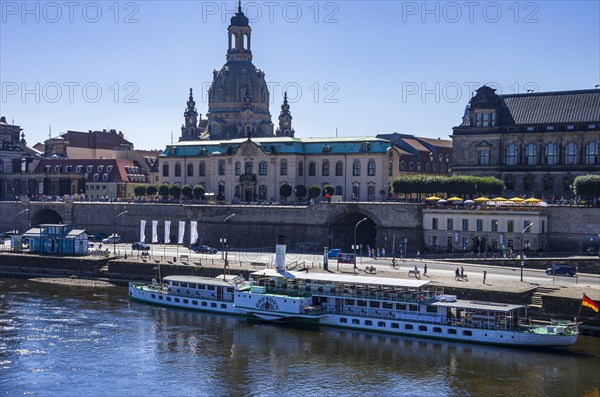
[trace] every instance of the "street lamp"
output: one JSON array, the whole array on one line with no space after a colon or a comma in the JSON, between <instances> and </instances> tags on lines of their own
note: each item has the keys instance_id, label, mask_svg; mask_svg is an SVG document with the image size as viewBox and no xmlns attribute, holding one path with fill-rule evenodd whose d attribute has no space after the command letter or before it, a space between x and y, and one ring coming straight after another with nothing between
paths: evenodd
<instances>
[{"instance_id":1,"label":"street lamp","mask_svg":"<svg viewBox=\"0 0 600 397\"><path fill-rule=\"evenodd\" d=\"M356 259L357 241L357 236L356 238L357 232L357 228L359 224L367 220L368 218L364 217L366 218L364 218L356 223L354 230L354 243L353 247L354 253L354 270L358 269L357 268L356 263Z\"/></svg>"},{"instance_id":2,"label":"street lamp","mask_svg":"<svg viewBox=\"0 0 600 397\"><path fill-rule=\"evenodd\" d=\"M534 223L529 223L523 230L521 234L522 249L521 252L521 263L520 280L523 281L524 257L525 259L524 252L524 234L533 224Z\"/></svg>"},{"instance_id":3,"label":"street lamp","mask_svg":"<svg viewBox=\"0 0 600 397\"><path fill-rule=\"evenodd\" d=\"M222 259L225 259L224 253L226 245L226 239L224 235L224 228L226 221L236 215L235 213L228 216L223 220L222 227L221 239L220 240L222 248Z\"/></svg>"},{"instance_id":4,"label":"street lamp","mask_svg":"<svg viewBox=\"0 0 600 397\"><path fill-rule=\"evenodd\" d=\"M29 212L29 209L25 209L16 214L14 218L14 232L18 233L17 223L17 219L19 215Z\"/></svg>"},{"instance_id":5,"label":"street lamp","mask_svg":"<svg viewBox=\"0 0 600 397\"><path fill-rule=\"evenodd\" d=\"M126 214L128 211L126 210L116 215L113 221L113 254L116 255L116 220L120 217Z\"/></svg>"}]
</instances>

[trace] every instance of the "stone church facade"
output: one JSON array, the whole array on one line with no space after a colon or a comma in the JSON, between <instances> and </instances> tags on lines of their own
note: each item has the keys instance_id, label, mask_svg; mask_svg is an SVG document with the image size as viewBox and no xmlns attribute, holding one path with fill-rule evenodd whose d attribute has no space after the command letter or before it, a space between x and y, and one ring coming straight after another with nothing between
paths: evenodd
<instances>
[{"instance_id":1,"label":"stone church facade","mask_svg":"<svg viewBox=\"0 0 600 397\"><path fill-rule=\"evenodd\" d=\"M599 149L600 143L600 89L499 95L490 87L484 86L479 89L466 108L462 123L453 129L453 164L452 173L462 175L495 176L505 181L506 191L502 194L508 196L522 195L543 197L548 200L572 197L572 184L575 177L586 174L600 173Z\"/></svg>"}]
</instances>

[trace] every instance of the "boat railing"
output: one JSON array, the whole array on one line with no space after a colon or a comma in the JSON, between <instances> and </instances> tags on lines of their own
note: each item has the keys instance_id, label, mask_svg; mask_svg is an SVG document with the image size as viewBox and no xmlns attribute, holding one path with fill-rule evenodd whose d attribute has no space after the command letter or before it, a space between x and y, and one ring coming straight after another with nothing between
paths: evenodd
<instances>
[{"instance_id":1,"label":"boat railing","mask_svg":"<svg viewBox=\"0 0 600 397\"><path fill-rule=\"evenodd\" d=\"M152 292L167 294L171 296L207 300L212 301L233 302L234 300L233 294L224 294L218 298L216 293L210 293L198 291L193 292L188 290L180 291L181 290L168 289L167 287L158 285L150 285L139 283L132 283L135 287L139 288L143 288Z\"/></svg>"},{"instance_id":2,"label":"boat railing","mask_svg":"<svg viewBox=\"0 0 600 397\"><path fill-rule=\"evenodd\" d=\"M302 290L298 289L289 289L282 288L284 289L271 288L267 287L265 291L265 293L275 295L281 295L293 297L304 298L308 298L312 297L312 293L309 291Z\"/></svg>"},{"instance_id":3,"label":"boat railing","mask_svg":"<svg viewBox=\"0 0 600 397\"><path fill-rule=\"evenodd\" d=\"M398 302L403 303L429 303L435 301L433 294L418 293L406 294L367 292L363 293L359 292L345 292L334 290L324 290L322 291L313 291L313 294L323 296L339 297L353 299L363 299Z\"/></svg>"}]
</instances>

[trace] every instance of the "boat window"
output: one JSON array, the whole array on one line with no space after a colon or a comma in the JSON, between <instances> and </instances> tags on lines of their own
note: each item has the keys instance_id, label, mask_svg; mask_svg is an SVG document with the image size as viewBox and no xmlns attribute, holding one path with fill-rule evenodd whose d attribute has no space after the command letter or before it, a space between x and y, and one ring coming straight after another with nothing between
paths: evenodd
<instances>
[{"instance_id":1,"label":"boat window","mask_svg":"<svg viewBox=\"0 0 600 397\"><path fill-rule=\"evenodd\" d=\"M178 298L174 298L174 301L178 303L180 302L180 299Z\"/></svg>"},{"instance_id":2,"label":"boat window","mask_svg":"<svg viewBox=\"0 0 600 397\"><path fill-rule=\"evenodd\" d=\"M193 283L190 283L190 288L195 289L197 288L197 284Z\"/></svg>"},{"instance_id":3,"label":"boat window","mask_svg":"<svg viewBox=\"0 0 600 397\"><path fill-rule=\"evenodd\" d=\"M427 312L430 313L437 313L437 307L435 306L427 306Z\"/></svg>"},{"instance_id":4,"label":"boat window","mask_svg":"<svg viewBox=\"0 0 600 397\"><path fill-rule=\"evenodd\" d=\"M201 306L207 306L207 302L203 302L202 301Z\"/></svg>"},{"instance_id":5,"label":"boat window","mask_svg":"<svg viewBox=\"0 0 600 397\"><path fill-rule=\"evenodd\" d=\"M354 299L345 299L344 302L345 305L354 305L355 303Z\"/></svg>"},{"instance_id":6,"label":"boat window","mask_svg":"<svg viewBox=\"0 0 600 397\"><path fill-rule=\"evenodd\" d=\"M352 324L356 324L356 325L360 324L360 321L357 319L353 319L352 322Z\"/></svg>"},{"instance_id":7,"label":"boat window","mask_svg":"<svg viewBox=\"0 0 600 397\"><path fill-rule=\"evenodd\" d=\"M189 300L188 299L184 299L183 302L185 304L189 304Z\"/></svg>"},{"instance_id":8,"label":"boat window","mask_svg":"<svg viewBox=\"0 0 600 397\"><path fill-rule=\"evenodd\" d=\"M166 298L167 301L171 301L171 298L169 297Z\"/></svg>"},{"instance_id":9,"label":"boat window","mask_svg":"<svg viewBox=\"0 0 600 397\"><path fill-rule=\"evenodd\" d=\"M409 306L409 310L412 311L419 311L418 305L414 305L412 304L410 305Z\"/></svg>"},{"instance_id":10,"label":"boat window","mask_svg":"<svg viewBox=\"0 0 600 397\"><path fill-rule=\"evenodd\" d=\"M151 296L154 300L156 297L156 295L155 294L151 294Z\"/></svg>"},{"instance_id":11,"label":"boat window","mask_svg":"<svg viewBox=\"0 0 600 397\"><path fill-rule=\"evenodd\" d=\"M437 333L441 333L442 331L443 330L439 327L435 327L434 326L433 331Z\"/></svg>"},{"instance_id":12,"label":"boat window","mask_svg":"<svg viewBox=\"0 0 600 397\"><path fill-rule=\"evenodd\" d=\"M234 292L234 289L231 287L227 287L226 290L226 292L230 293Z\"/></svg>"},{"instance_id":13,"label":"boat window","mask_svg":"<svg viewBox=\"0 0 600 397\"><path fill-rule=\"evenodd\" d=\"M449 328L448 330L448 334L453 334L453 335L457 334L457 333L456 329Z\"/></svg>"},{"instance_id":14,"label":"boat window","mask_svg":"<svg viewBox=\"0 0 600 397\"><path fill-rule=\"evenodd\" d=\"M380 303L377 301L370 301L370 307L374 308L378 308L380 307Z\"/></svg>"},{"instance_id":15,"label":"boat window","mask_svg":"<svg viewBox=\"0 0 600 397\"><path fill-rule=\"evenodd\" d=\"M221 308L224 309L228 308L227 307L227 305L225 304L221 304Z\"/></svg>"},{"instance_id":16,"label":"boat window","mask_svg":"<svg viewBox=\"0 0 600 397\"><path fill-rule=\"evenodd\" d=\"M398 303L396 305L396 310L401 310L405 311L406 309L406 304L402 304Z\"/></svg>"},{"instance_id":17,"label":"boat window","mask_svg":"<svg viewBox=\"0 0 600 397\"><path fill-rule=\"evenodd\" d=\"M347 318L340 318L340 323L347 323Z\"/></svg>"},{"instance_id":18,"label":"boat window","mask_svg":"<svg viewBox=\"0 0 600 397\"><path fill-rule=\"evenodd\" d=\"M192 304L194 305L198 305L198 301L194 300L192 300Z\"/></svg>"},{"instance_id":19,"label":"boat window","mask_svg":"<svg viewBox=\"0 0 600 397\"><path fill-rule=\"evenodd\" d=\"M205 285L198 285L198 289L204 290L206 287Z\"/></svg>"},{"instance_id":20,"label":"boat window","mask_svg":"<svg viewBox=\"0 0 600 397\"><path fill-rule=\"evenodd\" d=\"M373 326L371 325L373 324L371 320L366 320L365 323L365 325L369 326Z\"/></svg>"},{"instance_id":21,"label":"boat window","mask_svg":"<svg viewBox=\"0 0 600 397\"><path fill-rule=\"evenodd\" d=\"M419 331L427 331L427 326L421 325L418 327Z\"/></svg>"},{"instance_id":22,"label":"boat window","mask_svg":"<svg viewBox=\"0 0 600 397\"><path fill-rule=\"evenodd\" d=\"M413 328L414 328L412 324L405 324L404 328L407 330L413 330Z\"/></svg>"},{"instance_id":23,"label":"boat window","mask_svg":"<svg viewBox=\"0 0 600 397\"><path fill-rule=\"evenodd\" d=\"M215 286L211 285L209 285L208 284L207 289L213 291L215 290Z\"/></svg>"},{"instance_id":24,"label":"boat window","mask_svg":"<svg viewBox=\"0 0 600 397\"><path fill-rule=\"evenodd\" d=\"M163 300L163 296L161 295L159 295L159 300Z\"/></svg>"},{"instance_id":25,"label":"boat window","mask_svg":"<svg viewBox=\"0 0 600 397\"><path fill-rule=\"evenodd\" d=\"M357 300L357 306L359 306L366 307L367 305L367 301L363 300Z\"/></svg>"},{"instance_id":26,"label":"boat window","mask_svg":"<svg viewBox=\"0 0 600 397\"><path fill-rule=\"evenodd\" d=\"M212 304L211 302L211 307L216 308L217 306L217 304L213 302Z\"/></svg>"},{"instance_id":27,"label":"boat window","mask_svg":"<svg viewBox=\"0 0 600 397\"><path fill-rule=\"evenodd\" d=\"M377 327L386 327L386 326L385 322L381 321L379 321L377 325L379 326Z\"/></svg>"},{"instance_id":28,"label":"boat window","mask_svg":"<svg viewBox=\"0 0 600 397\"><path fill-rule=\"evenodd\" d=\"M393 303L387 302L382 302L382 308L387 309L393 309Z\"/></svg>"},{"instance_id":29,"label":"boat window","mask_svg":"<svg viewBox=\"0 0 600 397\"><path fill-rule=\"evenodd\" d=\"M397 323L391 323L391 328L395 329L399 329L399 324Z\"/></svg>"},{"instance_id":30,"label":"boat window","mask_svg":"<svg viewBox=\"0 0 600 397\"><path fill-rule=\"evenodd\" d=\"M183 282L179 284L181 285L179 286L186 288L188 288L188 284Z\"/></svg>"},{"instance_id":31,"label":"boat window","mask_svg":"<svg viewBox=\"0 0 600 397\"><path fill-rule=\"evenodd\" d=\"M469 330L463 330L463 335L466 336L472 336L472 332Z\"/></svg>"}]
</instances>

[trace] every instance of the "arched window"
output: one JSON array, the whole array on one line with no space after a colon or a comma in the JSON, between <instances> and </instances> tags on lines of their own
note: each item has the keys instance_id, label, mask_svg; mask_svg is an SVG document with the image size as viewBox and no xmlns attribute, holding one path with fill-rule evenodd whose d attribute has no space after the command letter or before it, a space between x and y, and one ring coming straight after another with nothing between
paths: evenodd
<instances>
[{"instance_id":1,"label":"arched window","mask_svg":"<svg viewBox=\"0 0 600 397\"><path fill-rule=\"evenodd\" d=\"M417 171L421 171L421 163L419 162L417 162Z\"/></svg>"},{"instance_id":2,"label":"arched window","mask_svg":"<svg viewBox=\"0 0 600 397\"><path fill-rule=\"evenodd\" d=\"M376 162L373 160L369 160L368 165L368 176L375 176L376 174Z\"/></svg>"},{"instance_id":3,"label":"arched window","mask_svg":"<svg viewBox=\"0 0 600 397\"><path fill-rule=\"evenodd\" d=\"M261 161L259 164L259 175L264 176L268 174L268 165L266 161Z\"/></svg>"},{"instance_id":4,"label":"arched window","mask_svg":"<svg viewBox=\"0 0 600 397\"><path fill-rule=\"evenodd\" d=\"M444 164L443 163L440 167L441 174L442 173L446 173L446 165Z\"/></svg>"},{"instance_id":5,"label":"arched window","mask_svg":"<svg viewBox=\"0 0 600 397\"><path fill-rule=\"evenodd\" d=\"M298 176L303 176L304 174L304 166L302 161L300 161L298 167Z\"/></svg>"},{"instance_id":6,"label":"arched window","mask_svg":"<svg viewBox=\"0 0 600 397\"><path fill-rule=\"evenodd\" d=\"M598 162L598 145L594 142L589 142L585 147L585 164L597 164Z\"/></svg>"},{"instance_id":7,"label":"arched window","mask_svg":"<svg viewBox=\"0 0 600 397\"><path fill-rule=\"evenodd\" d=\"M168 163L164 163L162 168L163 172L163 177L168 177L169 175L169 165ZM89 170L88 173L90 172Z\"/></svg>"},{"instance_id":8,"label":"arched window","mask_svg":"<svg viewBox=\"0 0 600 397\"><path fill-rule=\"evenodd\" d=\"M3 165L3 160L0 159L0 173L3 173L4 172Z\"/></svg>"},{"instance_id":9,"label":"arched window","mask_svg":"<svg viewBox=\"0 0 600 397\"><path fill-rule=\"evenodd\" d=\"M193 177L193 164L189 163L187 166L187 176L189 177Z\"/></svg>"},{"instance_id":10,"label":"arched window","mask_svg":"<svg viewBox=\"0 0 600 397\"><path fill-rule=\"evenodd\" d=\"M322 176L329 176L330 172L329 165L329 161L327 160L323 160L322 167Z\"/></svg>"},{"instance_id":11,"label":"arched window","mask_svg":"<svg viewBox=\"0 0 600 397\"><path fill-rule=\"evenodd\" d=\"M360 176L361 174L361 165L359 160L355 160L353 164L353 176Z\"/></svg>"},{"instance_id":12,"label":"arched window","mask_svg":"<svg viewBox=\"0 0 600 397\"><path fill-rule=\"evenodd\" d=\"M241 161L240 163L239 161L235 163L235 175L237 176L241 175Z\"/></svg>"},{"instance_id":13,"label":"arched window","mask_svg":"<svg viewBox=\"0 0 600 397\"><path fill-rule=\"evenodd\" d=\"M308 175L311 176L316 176L316 163L311 161L310 163L309 161Z\"/></svg>"},{"instance_id":14,"label":"arched window","mask_svg":"<svg viewBox=\"0 0 600 397\"><path fill-rule=\"evenodd\" d=\"M414 171L415 165L413 164L415 163L411 161L409 164L409 171Z\"/></svg>"},{"instance_id":15,"label":"arched window","mask_svg":"<svg viewBox=\"0 0 600 397\"><path fill-rule=\"evenodd\" d=\"M513 166L517 164L516 159L516 148L515 144L509 144L506 148L506 165L508 165Z\"/></svg>"},{"instance_id":16,"label":"arched window","mask_svg":"<svg viewBox=\"0 0 600 397\"><path fill-rule=\"evenodd\" d=\"M218 175L223 176L225 175L225 169L226 167L225 160L219 160L218 165Z\"/></svg>"},{"instance_id":17,"label":"arched window","mask_svg":"<svg viewBox=\"0 0 600 397\"><path fill-rule=\"evenodd\" d=\"M537 160L536 145L534 144L528 144L525 149L526 166L527 165L535 165L537 164Z\"/></svg>"},{"instance_id":18,"label":"arched window","mask_svg":"<svg viewBox=\"0 0 600 397\"><path fill-rule=\"evenodd\" d=\"M335 175L338 176L343 176L344 174L344 166L342 161L338 161L337 163L336 161L336 168Z\"/></svg>"},{"instance_id":19,"label":"arched window","mask_svg":"<svg viewBox=\"0 0 600 397\"><path fill-rule=\"evenodd\" d=\"M201 161L199 164L199 176L203 177L206 176L206 165L204 161Z\"/></svg>"},{"instance_id":20,"label":"arched window","mask_svg":"<svg viewBox=\"0 0 600 397\"><path fill-rule=\"evenodd\" d=\"M280 164L280 176L287 176L288 174L288 165L287 160L282 160Z\"/></svg>"},{"instance_id":21,"label":"arched window","mask_svg":"<svg viewBox=\"0 0 600 397\"><path fill-rule=\"evenodd\" d=\"M267 186L265 185L260 185L258 190L259 192L259 200L267 200L267 191L268 193Z\"/></svg>"},{"instance_id":22,"label":"arched window","mask_svg":"<svg viewBox=\"0 0 600 397\"><path fill-rule=\"evenodd\" d=\"M181 177L181 164L178 162L176 162L175 167L175 177Z\"/></svg>"},{"instance_id":23,"label":"arched window","mask_svg":"<svg viewBox=\"0 0 600 397\"><path fill-rule=\"evenodd\" d=\"M433 166L433 171L434 173L437 172L437 163L434 163Z\"/></svg>"},{"instance_id":24,"label":"arched window","mask_svg":"<svg viewBox=\"0 0 600 397\"><path fill-rule=\"evenodd\" d=\"M253 163L251 162L246 162L245 165L245 174L253 174Z\"/></svg>"},{"instance_id":25,"label":"arched window","mask_svg":"<svg viewBox=\"0 0 600 397\"><path fill-rule=\"evenodd\" d=\"M399 164L399 170L401 171L405 171L406 169L406 165L405 161L401 161Z\"/></svg>"},{"instance_id":26,"label":"arched window","mask_svg":"<svg viewBox=\"0 0 600 397\"><path fill-rule=\"evenodd\" d=\"M388 164L388 177L394 176L393 175L393 164L394 163L390 162Z\"/></svg>"},{"instance_id":27,"label":"arched window","mask_svg":"<svg viewBox=\"0 0 600 397\"><path fill-rule=\"evenodd\" d=\"M431 171L431 165L430 163L426 163L426 171L429 172Z\"/></svg>"},{"instance_id":28,"label":"arched window","mask_svg":"<svg viewBox=\"0 0 600 397\"><path fill-rule=\"evenodd\" d=\"M576 145L573 143L569 143L565 146L564 155L564 164L574 165L577 161L576 150Z\"/></svg>"},{"instance_id":29,"label":"arched window","mask_svg":"<svg viewBox=\"0 0 600 397\"><path fill-rule=\"evenodd\" d=\"M557 163L557 148L555 144L554 143L550 143L545 146L544 156L545 164L550 165L556 165Z\"/></svg>"}]
</instances>

